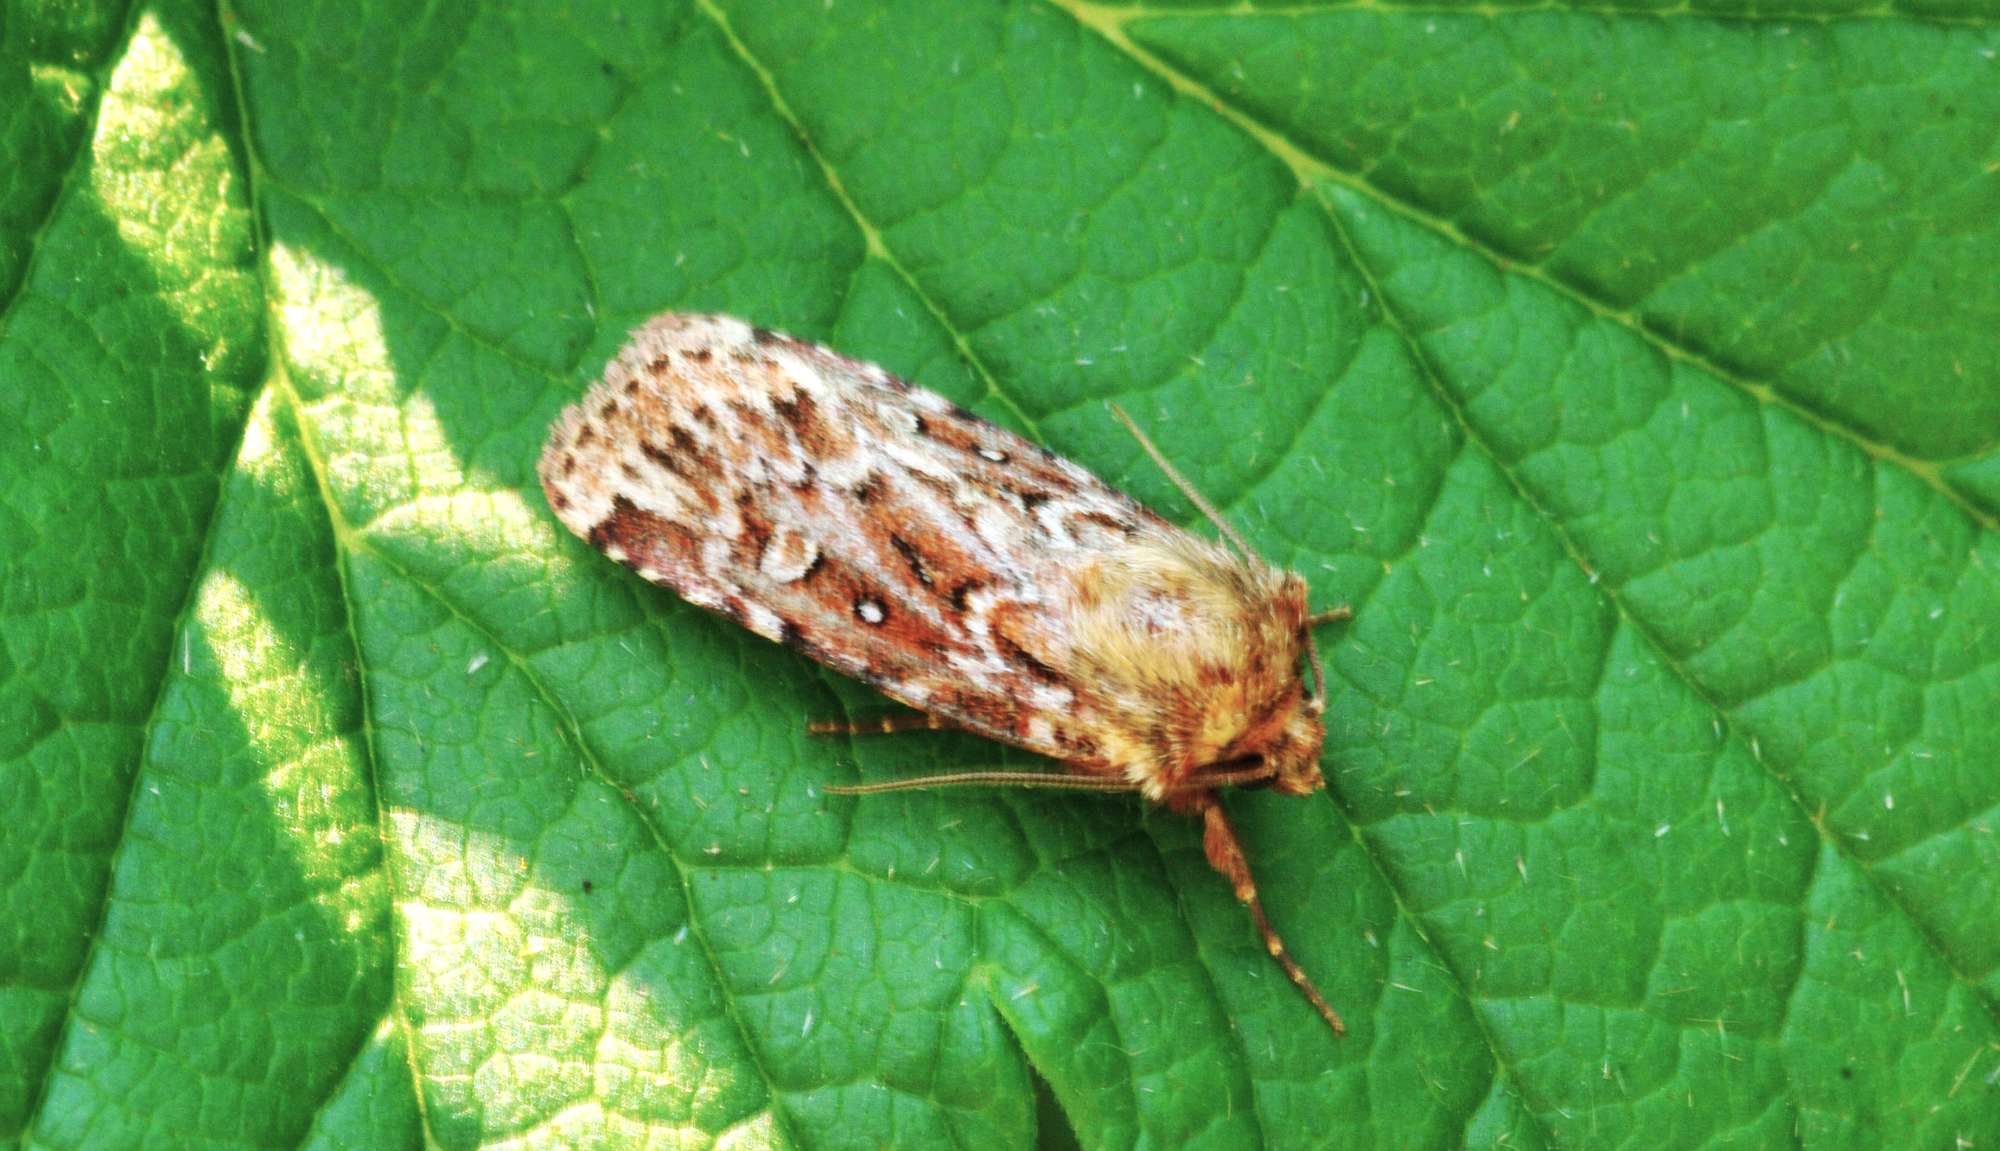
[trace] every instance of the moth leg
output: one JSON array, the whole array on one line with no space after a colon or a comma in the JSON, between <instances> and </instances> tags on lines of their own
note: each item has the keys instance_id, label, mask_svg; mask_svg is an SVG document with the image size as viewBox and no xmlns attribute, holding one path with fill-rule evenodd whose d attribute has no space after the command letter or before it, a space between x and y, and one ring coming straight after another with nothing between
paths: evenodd
<instances>
[{"instance_id":1,"label":"moth leg","mask_svg":"<svg viewBox=\"0 0 2000 1151\"><path fill-rule=\"evenodd\" d=\"M960 730L958 726L940 717L923 712L912 711L901 713L890 713L871 720L849 721L810 721L807 726L808 734L826 736L857 736L887 734L914 731L939 731Z\"/></svg>"},{"instance_id":2,"label":"moth leg","mask_svg":"<svg viewBox=\"0 0 2000 1151\"><path fill-rule=\"evenodd\" d=\"M1302 633L1307 656L1313 673L1314 687L1310 705L1312 714L1316 716L1324 712L1326 705L1326 679L1317 647L1312 634L1313 628L1321 624L1351 619L1354 614L1350 605L1342 604L1333 608L1308 616Z\"/></svg>"},{"instance_id":3,"label":"moth leg","mask_svg":"<svg viewBox=\"0 0 2000 1151\"><path fill-rule=\"evenodd\" d=\"M1267 950L1331 1027L1336 1036L1344 1035L1345 1029L1340 1016L1326 1001L1306 973L1291 956L1262 908L1246 857L1234 830L1222 808L1212 797L1208 797L1202 808L1204 823L1204 851L1211 865L1230 882L1238 899L1247 905Z\"/></svg>"},{"instance_id":4,"label":"moth leg","mask_svg":"<svg viewBox=\"0 0 2000 1151\"><path fill-rule=\"evenodd\" d=\"M1352 619L1354 614L1351 605L1342 604L1308 616L1306 623L1308 627L1316 627L1324 624Z\"/></svg>"}]
</instances>

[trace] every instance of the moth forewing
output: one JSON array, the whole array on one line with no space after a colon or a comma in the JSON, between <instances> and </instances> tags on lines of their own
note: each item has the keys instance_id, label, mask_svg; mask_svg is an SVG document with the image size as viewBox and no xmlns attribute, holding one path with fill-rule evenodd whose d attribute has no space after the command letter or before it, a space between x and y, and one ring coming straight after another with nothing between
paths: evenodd
<instances>
[{"instance_id":1,"label":"moth forewing","mask_svg":"<svg viewBox=\"0 0 2000 1151\"><path fill-rule=\"evenodd\" d=\"M1340 1023L1271 931L1215 786L1266 782L1291 795L1319 789L1320 708L1303 681L1311 618L1303 579L1265 564L1224 524L1235 550L1172 525L1076 465L876 366L721 315L664 314L639 327L586 397L557 420L538 468L551 507L566 527L650 581L868 684L945 726L958 727L1058 760L1097 789L1131 790L1203 819L1207 856L1249 906L1269 948L1337 1031ZM1031 783L1014 772L941 782Z\"/></svg>"}]
</instances>

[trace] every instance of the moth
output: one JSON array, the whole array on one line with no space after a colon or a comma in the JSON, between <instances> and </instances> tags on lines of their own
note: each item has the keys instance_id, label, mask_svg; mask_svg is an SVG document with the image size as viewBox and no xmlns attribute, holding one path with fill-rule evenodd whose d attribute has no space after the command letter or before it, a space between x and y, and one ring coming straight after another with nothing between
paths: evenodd
<instances>
[{"instance_id":1,"label":"moth","mask_svg":"<svg viewBox=\"0 0 2000 1151\"><path fill-rule=\"evenodd\" d=\"M638 328L582 401L563 411L537 466L548 502L564 526L643 578L881 691L914 712L863 727L813 725L819 731L967 730L1060 762L1062 772L966 771L826 790L848 794L955 785L1019 785L1133 793L1204 822L1204 854L1248 907L1268 951L1338 1035L1344 1025L1271 927L1218 788L1269 787L1292 796L1320 790L1325 690L1311 628L1350 615L1345 607L1314 615L1303 578L1265 563L1125 415L1113 408L1147 453L1214 524L1225 542L1214 542L1170 523L1073 463L877 366L725 316L664 313Z\"/></svg>"}]
</instances>

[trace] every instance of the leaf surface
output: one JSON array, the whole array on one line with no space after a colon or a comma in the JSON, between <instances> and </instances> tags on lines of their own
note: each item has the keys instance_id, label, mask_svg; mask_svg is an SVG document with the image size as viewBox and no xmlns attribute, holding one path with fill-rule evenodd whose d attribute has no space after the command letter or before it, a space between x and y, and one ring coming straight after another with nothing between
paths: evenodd
<instances>
[{"instance_id":1,"label":"leaf surface","mask_svg":"<svg viewBox=\"0 0 2000 1151\"><path fill-rule=\"evenodd\" d=\"M11 10L0 26L0 150L0 637L0 1144L10 1146L1366 1147L1953 1147L2000 1141L2000 279L2000 40L1990 2L1544 6L1008 3L780 3L371 6L163 1ZM1198 518L1104 410L1122 403L1261 549L1358 617L1323 635L1332 693L1324 795L1231 797L1274 920L1352 1028L1337 1042L1276 970L1185 822L1114 798L956 792L829 798L825 784L996 764L1006 753L962 736L813 741L805 719L875 714L880 699L627 576L555 525L531 475L546 428L640 320L665 309L728 311L877 361L1047 444L1185 523Z\"/></svg>"}]
</instances>

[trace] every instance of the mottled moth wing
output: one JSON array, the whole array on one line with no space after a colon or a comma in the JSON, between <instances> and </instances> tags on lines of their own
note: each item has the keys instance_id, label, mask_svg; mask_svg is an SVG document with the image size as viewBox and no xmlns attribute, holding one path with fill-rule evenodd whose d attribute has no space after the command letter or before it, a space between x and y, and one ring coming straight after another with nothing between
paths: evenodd
<instances>
[{"instance_id":1,"label":"mottled moth wing","mask_svg":"<svg viewBox=\"0 0 2000 1151\"><path fill-rule=\"evenodd\" d=\"M1069 462L875 366L723 316L668 314L641 327L588 395L561 416L538 467L551 505L566 526L643 577L916 707L976 732L1088 769L1117 770L1094 732L1102 721L1091 698L1079 698L1067 609L1077 593L1075 577L1139 534L1178 532L1137 503Z\"/></svg>"},{"instance_id":2,"label":"mottled moth wing","mask_svg":"<svg viewBox=\"0 0 2000 1151\"><path fill-rule=\"evenodd\" d=\"M1251 782L1301 796L1322 787L1320 698L1306 698L1299 663L1309 644L1305 581L1262 563L1218 516L1238 553L1174 527L1075 465L875 366L726 317L667 314L642 325L583 401L562 413L538 467L551 506L566 526L642 576L951 724L1057 759L1106 787L1129 788L1204 820L1204 852L1249 908L1269 951L1337 1033L1343 1025L1268 924L1240 844L1214 789ZM966 773L983 782L1014 782L1019 773Z\"/></svg>"}]
</instances>

